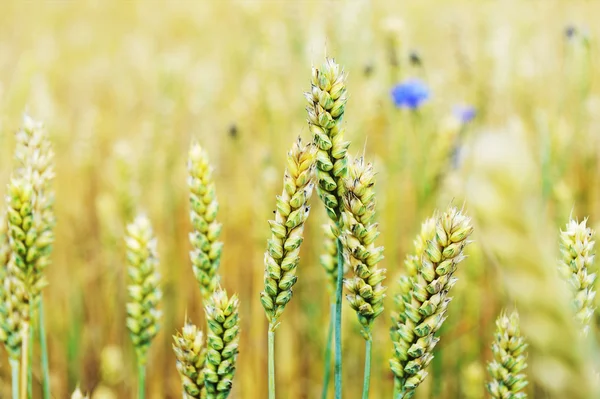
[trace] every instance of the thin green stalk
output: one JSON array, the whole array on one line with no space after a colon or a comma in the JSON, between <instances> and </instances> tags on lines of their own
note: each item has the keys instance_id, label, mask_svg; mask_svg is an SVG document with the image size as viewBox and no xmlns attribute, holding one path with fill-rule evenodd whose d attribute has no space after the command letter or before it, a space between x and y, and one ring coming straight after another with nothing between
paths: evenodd
<instances>
[{"instance_id":1,"label":"thin green stalk","mask_svg":"<svg viewBox=\"0 0 600 399\"><path fill-rule=\"evenodd\" d=\"M394 379L393 398L394 399L396 399L397 398L401 388L400 385L400 379L396 377Z\"/></svg>"},{"instance_id":2,"label":"thin green stalk","mask_svg":"<svg viewBox=\"0 0 600 399\"><path fill-rule=\"evenodd\" d=\"M325 361L324 380L321 398L325 399L327 398L329 383L331 375L331 347L334 324L335 312L336 308L334 302L330 306L330 321L328 330L326 346L325 353Z\"/></svg>"},{"instance_id":3,"label":"thin green stalk","mask_svg":"<svg viewBox=\"0 0 600 399\"><path fill-rule=\"evenodd\" d=\"M44 309L43 304L43 299L44 298L40 297L39 308L39 326L40 334L41 356L42 362L43 384L43 399L51 399L50 388L50 380L49 363L47 345L47 341L45 331Z\"/></svg>"},{"instance_id":4,"label":"thin green stalk","mask_svg":"<svg viewBox=\"0 0 600 399\"><path fill-rule=\"evenodd\" d=\"M338 237L337 244L337 275L336 288L335 319L335 358L334 377L335 399L342 399L342 347L341 343L342 326L341 322L342 318L342 299L343 277L343 258L342 245L340 240Z\"/></svg>"},{"instance_id":5,"label":"thin green stalk","mask_svg":"<svg viewBox=\"0 0 600 399\"><path fill-rule=\"evenodd\" d=\"M371 364L372 335L369 332L369 337L366 342L365 351L365 362L364 371L363 390L362 399L368 399L369 395L370 384Z\"/></svg>"},{"instance_id":6,"label":"thin green stalk","mask_svg":"<svg viewBox=\"0 0 600 399\"><path fill-rule=\"evenodd\" d=\"M19 361L17 360L10 360L10 364L12 373L12 399L19 399Z\"/></svg>"},{"instance_id":7,"label":"thin green stalk","mask_svg":"<svg viewBox=\"0 0 600 399\"><path fill-rule=\"evenodd\" d=\"M146 368L144 364L138 363L138 399L145 399L145 386L146 372Z\"/></svg>"},{"instance_id":8,"label":"thin green stalk","mask_svg":"<svg viewBox=\"0 0 600 399\"><path fill-rule=\"evenodd\" d=\"M268 332L268 373L269 395L269 399L276 399L275 388L275 370L274 347L274 339L275 333L272 326L270 324Z\"/></svg>"},{"instance_id":9,"label":"thin green stalk","mask_svg":"<svg viewBox=\"0 0 600 399\"><path fill-rule=\"evenodd\" d=\"M35 338L35 330L33 321L30 325L29 332L28 336L29 336L28 358L27 379L27 393L29 399L33 398L33 354ZM32 321L34 313L33 308L30 308L31 316Z\"/></svg>"}]
</instances>

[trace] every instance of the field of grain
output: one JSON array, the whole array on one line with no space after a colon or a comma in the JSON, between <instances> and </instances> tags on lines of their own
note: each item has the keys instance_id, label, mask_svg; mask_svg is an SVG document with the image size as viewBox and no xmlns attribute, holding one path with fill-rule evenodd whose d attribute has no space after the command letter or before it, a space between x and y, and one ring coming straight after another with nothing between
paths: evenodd
<instances>
[{"instance_id":1,"label":"field of grain","mask_svg":"<svg viewBox=\"0 0 600 399\"><path fill-rule=\"evenodd\" d=\"M221 286L239 297L240 331L239 354L231 398L267 398L267 320L260 298L265 270L263 261L277 194L281 194L286 155L298 136L311 142L303 93L311 89L311 70L331 57L348 72L344 124L351 157L363 155L375 168L379 244L385 246L381 267L387 269L385 311L374 323L370 398L391 398L394 380L389 364L392 348L389 331L406 255L413 252L413 241L424 219L453 204L473 219L474 233L455 275L458 279L428 374L414 398L484 398L496 320L502 309L519 310L522 334L528 343L527 394L532 398L593 398L595 374L600 371L596 315L586 337L570 314L569 290L559 273L559 234L571 217L600 228L600 132L599 3L592 1L267 1L72 1L25 2L8 0L0 4L0 194L4 196L14 165L15 136L25 112L44 123L55 153L55 238L44 297L52 396L65 399L78 385L95 399L137 397L136 355L127 330L126 227L140 211L147 215L156 234L162 292L160 329L148 352L146 394L148 398L181 398L181 382L175 366L172 336L182 329L186 315L199 326L205 326L205 314L189 256L190 213L187 162L193 140L205 149L212 165L222 231ZM277 397L282 398L317 398L321 395L330 298L328 277L320 263L326 213L317 195L312 196L292 299L282 314L276 337ZM359 398L363 382L364 342L356 316L344 298L343 319L343 398ZM426 85L431 96L415 110L397 107L390 93L398 83L415 78ZM10 397L11 370L3 347L0 351L0 397ZM39 346L34 347L33 397L42 397ZM460 120L467 106L476 111L473 120Z\"/></svg>"}]
</instances>

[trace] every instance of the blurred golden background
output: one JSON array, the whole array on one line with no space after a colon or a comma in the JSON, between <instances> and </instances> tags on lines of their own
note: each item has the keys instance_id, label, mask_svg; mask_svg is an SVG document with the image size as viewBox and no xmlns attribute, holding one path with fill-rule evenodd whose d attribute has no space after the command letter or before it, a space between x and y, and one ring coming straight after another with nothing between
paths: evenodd
<instances>
[{"instance_id":1,"label":"blurred golden background","mask_svg":"<svg viewBox=\"0 0 600 399\"><path fill-rule=\"evenodd\" d=\"M599 226L600 77L598 43L600 2L457 1L166 1L3 2L0 6L0 162L1 194L11 174L14 137L24 111L45 122L56 152L56 239L45 296L53 395L64 399L78 384L97 399L134 397L136 383L134 352L125 326L126 278L123 236L125 226L140 209L148 213L157 235L164 294L162 327L149 352L147 393L150 398L176 398L182 395L170 338L182 325L186 312L197 325L204 325L201 299L188 256L190 232L186 166L188 147L194 138L208 150L214 169L225 245L221 264L222 286L240 295L242 326L239 363L231 398L266 398L266 318L258 297L263 284L263 259L276 194L280 193L285 155L298 134L309 140L303 94L310 87L311 66L321 64L327 54L347 70L349 98L345 116L351 156L365 152L377 171L378 212L388 271L386 313L376 321L371 398L391 397L393 379L387 361L392 347L388 334L395 284L420 223L438 207L462 203L475 222L474 244L467 249L468 259L457 272L459 280L428 378L416 398L483 398L495 318L502 307L518 306L525 336L531 342L530 397L586 397L585 384L566 378L585 368L584 345L568 322L556 270L558 232L571 214ZM314 197L296 287L277 334L278 393L280 398L315 398L320 394L329 310L326 276L319 263L325 213ZM347 398L359 398L363 360L363 344L355 314L344 306L344 391ZM396 109L389 93L394 85L415 76L428 84L432 98L417 111ZM461 126L452 110L459 104L473 105L477 114L474 120ZM0 364L0 397L9 396L10 372L3 349ZM35 391L39 391L39 369L34 369Z\"/></svg>"}]
</instances>

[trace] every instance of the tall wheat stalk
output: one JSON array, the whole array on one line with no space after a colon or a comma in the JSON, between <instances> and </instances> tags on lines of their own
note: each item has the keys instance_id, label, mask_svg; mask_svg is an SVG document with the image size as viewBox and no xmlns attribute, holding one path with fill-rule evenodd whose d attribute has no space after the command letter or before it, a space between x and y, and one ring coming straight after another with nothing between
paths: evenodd
<instances>
[{"instance_id":1,"label":"tall wheat stalk","mask_svg":"<svg viewBox=\"0 0 600 399\"><path fill-rule=\"evenodd\" d=\"M367 399L369 395L372 341L371 329L374 321L384 310L383 303L385 296L386 288L382 284L385 279L386 270L378 268L378 264L383 258L383 247L376 247L375 241L379 235L378 225L374 220L376 207L374 187L375 177L372 165L365 162L363 158L358 158L350 165L348 176L345 180L345 193L343 199L344 211L342 215L343 229L340 239L344 249L344 256L354 275L344 281L349 294L346 296L352 309L356 311L359 321L362 326L362 334L366 341L365 352L365 363L362 399Z\"/></svg>"},{"instance_id":2,"label":"tall wheat stalk","mask_svg":"<svg viewBox=\"0 0 600 399\"><path fill-rule=\"evenodd\" d=\"M333 59L327 58L321 68L312 68L311 89L305 95L307 102L308 125L313 136L313 141L317 148L316 168L317 182L317 192L325 206L327 213L333 224L333 231L336 238L337 256L335 269L328 269L328 273L336 275L335 290L335 315L334 328L335 350L334 373L335 399L341 399L342 393L342 365L341 340L342 297L344 270L342 248L339 238L342 222L344 183L343 179L347 176L347 150L350 144L344 137L343 117L347 100L346 74ZM330 350L331 342L327 342L326 352ZM325 372L326 383L328 378Z\"/></svg>"},{"instance_id":3,"label":"tall wheat stalk","mask_svg":"<svg viewBox=\"0 0 600 399\"><path fill-rule=\"evenodd\" d=\"M270 221L271 237L267 243L267 251L264 257L265 268L264 289L259 296L269 322L268 335L268 344L269 360L268 365L269 387L269 399L275 399L275 377L274 340L275 330L279 323L279 318L292 297L292 289L297 280L297 269L299 262L299 253L303 238L304 223L308 217L310 209L308 202L312 195L314 185L315 147L311 144L304 145L299 138L288 153L287 158L287 166L284 174L282 194L277 197L275 215L275 219Z\"/></svg>"},{"instance_id":4,"label":"tall wheat stalk","mask_svg":"<svg viewBox=\"0 0 600 399\"><path fill-rule=\"evenodd\" d=\"M128 287L129 295L129 301L126 306L127 314L127 319L126 323L137 355L138 377L138 399L145 399L145 388L147 353L152 341L159 329L159 322L163 314L157 309L163 293L159 288L160 278L158 271L158 258L156 242L149 219L143 215L138 215L134 221L127 226L127 233L125 240L127 255L128 272L130 283Z\"/></svg>"}]
</instances>

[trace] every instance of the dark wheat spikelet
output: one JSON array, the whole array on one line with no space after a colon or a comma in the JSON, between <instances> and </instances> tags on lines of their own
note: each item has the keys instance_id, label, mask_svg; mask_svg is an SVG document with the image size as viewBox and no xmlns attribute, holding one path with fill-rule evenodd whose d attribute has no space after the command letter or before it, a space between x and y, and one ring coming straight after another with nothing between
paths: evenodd
<instances>
[{"instance_id":1,"label":"dark wheat spikelet","mask_svg":"<svg viewBox=\"0 0 600 399\"><path fill-rule=\"evenodd\" d=\"M157 270L158 266L158 258L155 239L149 219L145 216L139 215L132 223L127 226L127 234L125 240L127 251L128 274L131 283L128 285L129 301L126 306L127 314L127 319L126 323L135 349L139 365L146 365L147 353L152 340L158 332L161 313L158 309L158 305L162 296L159 286L160 277Z\"/></svg>"},{"instance_id":2,"label":"dark wheat spikelet","mask_svg":"<svg viewBox=\"0 0 600 399\"><path fill-rule=\"evenodd\" d=\"M368 339L374 319L383 312L383 304L386 288L382 283L385 278L386 269L378 269L378 264L383 258L383 247L376 247L375 241L379 234L378 229L378 224L374 222L375 212L374 172L371 163L365 163L363 158L357 158L350 167L348 175L344 182L346 189L343 199L344 211L342 215L343 225L343 231L340 237L344 251L344 256L354 275L343 282L349 292L347 298L351 306L357 313L359 321L363 327L363 336Z\"/></svg>"},{"instance_id":3,"label":"dark wheat spikelet","mask_svg":"<svg viewBox=\"0 0 600 399\"><path fill-rule=\"evenodd\" d=\"M497 328L492 349L494 360L488 364L488 371L493 380L487 384L487 388L492 397L498 399L523 399L528 396L520 391L527 386L528 383L525 375L522 373L527 366L526 361L526 351L527 345L520 334L519 319L518 313L515 311L508 316L503 312L496 322Z\"/></svg>"},{"instance_id":4,"label":"dark wheat spikelet","mask_svg":"<svg viewBox=\"0 0 600 399\"><path fill-rule=\"evenodd\" d=\"M449 291L455 284L457 280L453 275L459 263L465 258L463 254L464 247L469 243L468 239L473 229L470 218L454 207L450 207L445 213L435 216L435 237L428 241L421 258L416 276L411 278L412 287L404 302L404 311L398 315L394 345L394 354L389 364L397 380L398 398L407 399L413 397L415 390L427 375L425 369L433 358L432 352L439 339L435 335L444 322L448 305L451 299L448 295Z\"/></svg>"},{"instance_id":5,"label":"dark wheat spikelet","mask_svg":"<svg viewBox=\"0 0 600 399\"><path fill-rule=\"evenodd\" d=\"M225 399L229 396L233 383L236 367L236 360L238 352L240 323L238 313L239 303L237 295L233 295L229 299L225 290L217 288L207 302L205 309L208 323L207 346L204 373L205 385L208 399Z\"/></svg>"},{"instance_id":6,"label":"dark wheat spikelet","mask_svg":"<svg viewBox=\"0 0 600 399\"><path fill-rule=\"evenodd\" d=\"M299 138L287 155L287 166L284 176L282 195L277 197L275 216L275 220L269 221L272 234L267 243L267 250L264 257L265 269L264 282L265 286L260 298L272 331L277 325L277 321L292 296L292 288L297 280L296 272L299 261L299 253L303 238L304 224L309 214L310 209L308 203L313 191L315 149L313 144L303 145Z\"/></svg>"},{"instance_id":7,"label":"dark wheat spikelet","mask_svg":"<svg viewBox=\"0 0 600 399\"><path fill-rule=\"evenodd\" d=\"M190 217L193 228L190 238L193 249L190 253L194 274L199 284L204 300L208 299L216 287L219 281L218 272L223 243L218 240L220 235L222 226L216 219L218 207L215 191L215 184L212 177L212 172L206 151L197 143L193 143L190 149L188 163L188 184L190 191Z\"/></svg>"},{"instance_id":8,"label":"dark wheat spikelet","mask_svg":"<svg viewBox=\"0 0 600 399\"><path fill-rule=\"evenodd\" d=\"M204 385L204 371L206 352L202 331L194 325L187 322L181 332L174 336L173 349L177 360L176 364L182 383L184 399L203 399L207 398L206 389Z\"/></svg>"}]
</instances>

